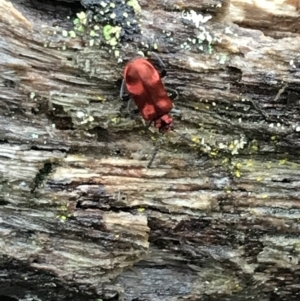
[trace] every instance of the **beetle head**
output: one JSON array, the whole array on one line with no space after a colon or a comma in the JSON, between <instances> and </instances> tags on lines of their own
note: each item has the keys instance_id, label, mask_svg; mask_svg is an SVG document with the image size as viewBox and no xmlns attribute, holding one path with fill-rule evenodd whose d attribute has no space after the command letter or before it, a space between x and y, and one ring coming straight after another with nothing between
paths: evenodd
<instances>
[{"instance_id":1,"label":"beetle head","mask_svg":"<svg viewBox=\"0 0 300 301\"><path fill-rule=\"evenodd\" d=\"M160 134L161 133L165 133L168 132L173 129L172 128L173 119L170 115L166 114L162 116L154 121L154 127L159 129Z\"/></svg>"}]
</instances>

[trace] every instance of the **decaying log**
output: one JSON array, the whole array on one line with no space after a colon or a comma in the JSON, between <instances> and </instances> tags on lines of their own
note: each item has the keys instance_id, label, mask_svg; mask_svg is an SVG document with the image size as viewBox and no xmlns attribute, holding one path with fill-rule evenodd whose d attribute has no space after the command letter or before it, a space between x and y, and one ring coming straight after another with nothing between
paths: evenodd
<instances>
[{"instance_id":1,"label":"decaying log","mask_svg":"<svg viewBox=\"0 0 300 301\"><path fill-rule=\"evenodd\" d=\"M300 251L299 225L300 211L299 111L300 97L300 62L299 1L248 1L244 0L170 1L140 1L134 12L126 7L136 18L139 27L133 35L109 40L102 35L103 23L99 24L100 34L91 30L94 21L83 23L96 12L90 6L92 1L37 1L16 1L0 0L0 143L0 246L1 257L0 300L149 300L153 301L206 300L248 300L275 301L299 299ZM140 117L129 117L124 103L118 98L123 68L128 59L148 50L156 51L167 65L166 86L178 89L179 97L173 102L182 114L173 118L176 131L188 138L191 142L172 132L162 136L152 129L146 130ZM146 168L157 140L162 139L162 146L151 169Z\"/></svg>"}]
</instances>

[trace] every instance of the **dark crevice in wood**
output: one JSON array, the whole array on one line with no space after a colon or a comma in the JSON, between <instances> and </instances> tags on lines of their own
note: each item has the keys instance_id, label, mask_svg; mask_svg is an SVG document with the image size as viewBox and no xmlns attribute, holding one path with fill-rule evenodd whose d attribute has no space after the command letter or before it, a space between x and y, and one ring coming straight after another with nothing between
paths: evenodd
<instances>
[{"instance_id":1,"label":"dark crevice in wood","mask_svg":"<svg viewBox=\"0 0 300 301\"><path fill-rule=\"evenodd\" d=\"M2 295L0 295L0 300L3 301L18 301L19 299L8 296Z\"/></svg>"},{"instance_id":2,"label":"dark crevice in wood","mask_svg":"<svg viewBox=\"0 0 300 301\"><path fill-rule=\"evenodd\" d=\"M47 177L51 172L53 167L52 163L48 162L46 162L43 167L38 172L35 179L34 180L34 185L32 189L31 188L31 193L33 193L35 192L37 188L39 188L42 183L44 182Z\"/></svg>"},{"instance_id":3,"label":"dark crevice in wood","mask_svg":"<svg viewBox=\"0 0 300 301\"><path fill-rule=\"evenodd\" d=\"M4 206L9 205L9 202L1 198L0 199L0 206Z\"/></svg>"}]
</instances>

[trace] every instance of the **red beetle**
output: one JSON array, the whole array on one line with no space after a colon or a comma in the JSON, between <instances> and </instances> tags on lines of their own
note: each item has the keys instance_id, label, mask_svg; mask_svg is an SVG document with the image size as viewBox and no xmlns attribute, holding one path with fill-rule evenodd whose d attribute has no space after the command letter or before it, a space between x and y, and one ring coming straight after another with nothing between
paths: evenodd
<instances>
[{"instance_id":1,"label":"red beetle","mask_svg":"<svg viewBox=\"0 0 300 301\"><path fill-rule=\"evenodd\" d=\"M161 75L148 60L144 58L136 58L127 63L125 67L123 80L120 92L120 98L123 99L124 89L124 85L135 103L144 120L149 121L149 127L153 121L155 128L158 128L161 133L165 133L171 130L175 131L172 127L173 118L168 113L180 113L180 111L173 109L173 105L172 101L168 95L167 90L172 94L171 98L175 98L178 94L177 91L170 89L165 89L161 79L166 74L164 70ZM156 148L150 161L148 164L149 169L159 149L160 143L158 143ZM161 66L165 69L165 66L158 56L153 53L157 58ZM128 107L129 108L130 101L129 100Z\"/></svg>"},{"instance_id":2,"label":"red beetle","mask_svg":"<svg viewBox=\"0 0 300 301\"><path fill-rule=\"evenodd\" d=\"M154 122L154 126L162 133L166 133L172 129L172 123L173 119L168 113L177 111L173 109L173 104L162 82L160 74L148 60L144 58L136 58L127 63L124 72L124 78L121 89L120 96L123 99L124 82L127 90L137 106L144 120ZM161 65L165 67L162 61L157 57ZM167 89L171 92L177 94L175 90Z\"/></svg>"}]
</instances>

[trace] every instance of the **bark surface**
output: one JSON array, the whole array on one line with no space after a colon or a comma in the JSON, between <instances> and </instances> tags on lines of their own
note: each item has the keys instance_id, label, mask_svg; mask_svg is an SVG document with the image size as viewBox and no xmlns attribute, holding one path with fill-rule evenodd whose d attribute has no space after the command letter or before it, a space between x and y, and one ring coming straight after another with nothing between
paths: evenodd
<instances>
[{"instance_id":1,"label":"bark surface","mask_svg":"<svg viewBox=\"0 0 300 301\"><path fill-rule=\"evenodd\" d=\"M298 0L280 1L213 0L201 1L139 1L141 8L138 19L141 32L131 41L121 41L113 50L113 42L91 34L73 35L76 14L86 10L79 1L14 1L0 0L0 268L0 300L116 300L139 301L249 300L272 301L298 300L300 293L300 225L300 159L300 105L300 4ZM172 132L161 136L152 129L146 130L139 116L128 116L126 105L118 97L124 64L141 51L155 50L167 66L166 86L177 89L179 96L173 103L182 116L174 116L174 129L192 142ZM163 140L152 169L146 168L158 138Z\"/></svg>"}]
</instances>

